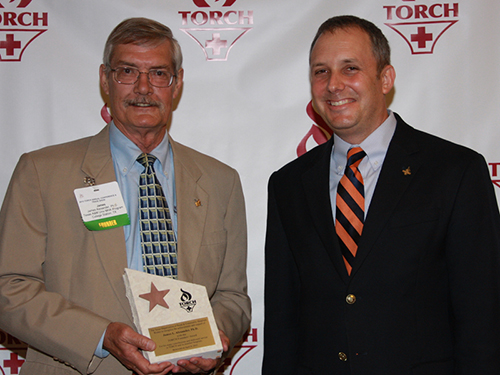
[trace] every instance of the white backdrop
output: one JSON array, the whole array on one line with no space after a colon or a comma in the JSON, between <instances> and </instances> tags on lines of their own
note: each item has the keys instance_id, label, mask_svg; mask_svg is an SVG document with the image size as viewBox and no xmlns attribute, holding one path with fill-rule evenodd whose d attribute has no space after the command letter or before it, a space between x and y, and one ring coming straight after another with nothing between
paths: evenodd
<instances>
[{"instance_id":1,"label":"white backdrop","mask_svg":"<svg viewBox=\"0 0 500 375\"><path fill-rule=\"evenodd\" d=\"M500 187L496 166L500 159L497 142L500 138L500 128L497 124L500 113L500 63L500 2L492 0L460 1L439 4L433 0L273 0L0 0L0 115L0 197L4 194L14 166L22 153L45 146L95 134L105 125L99 111L104 103L99 87L98 70L105 41L112 28L127 17L143 16L155 19L171 27L182 47L184 56L185 82L180 102L174 113L170 131L174 139L212 156L236 168L241 176L246 199L249 237L249 292L253 301L252 333L228 364L224 374L253 375L260 373L263 341L263 257L268 179L271 173L297 156L296 148L314 123L305 112L310 98L308 76L308 52L310 43L319 25L332 15L352 14L371 20L381 28L391 44L397 77L394 91L390 95L390 107L413 126L468 146L482 153L492 165L492 180ZM23 345L0 330L0 369L3 374L18 374ZM315 145L315 139L309 138L306 142L308 149Z\"/></svg>"}]
</instances>

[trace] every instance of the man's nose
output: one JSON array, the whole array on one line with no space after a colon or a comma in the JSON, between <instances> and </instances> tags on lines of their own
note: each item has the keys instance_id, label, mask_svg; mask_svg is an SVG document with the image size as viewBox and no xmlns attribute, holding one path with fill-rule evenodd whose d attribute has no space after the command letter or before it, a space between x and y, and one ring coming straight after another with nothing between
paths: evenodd
<instances>
[{"instance_id":1,"label":"man's nose","mask_svg":"<svg viewBox=\"0 0 500 375\"><path fill-rule=\"evenodd\" d=\"M135 84L135 90L136 92L144 95L152 92L153 91L153 87L150 82L149 79L149 72L139 72L139 76Z\"/></svg>"}]
</instances>

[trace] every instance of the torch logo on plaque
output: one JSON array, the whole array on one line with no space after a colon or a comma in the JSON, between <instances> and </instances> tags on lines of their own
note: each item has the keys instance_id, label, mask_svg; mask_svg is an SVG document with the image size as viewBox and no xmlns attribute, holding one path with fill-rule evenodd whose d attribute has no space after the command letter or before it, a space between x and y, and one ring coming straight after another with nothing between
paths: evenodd
<instances>
[{"instance_id":1,"label":"torch logo on plaque","mask_svg":"<svg viewBox=\"0 0 500 375\"><path fill-rule=\"evenodd\" d=\"M181 301L179 304L181 308L182 308L189 313L191 313L196 305L196 300L193 300L191 294L181 288L182 293L181 298L180 296Z\"/></svg>"}]
</instances>

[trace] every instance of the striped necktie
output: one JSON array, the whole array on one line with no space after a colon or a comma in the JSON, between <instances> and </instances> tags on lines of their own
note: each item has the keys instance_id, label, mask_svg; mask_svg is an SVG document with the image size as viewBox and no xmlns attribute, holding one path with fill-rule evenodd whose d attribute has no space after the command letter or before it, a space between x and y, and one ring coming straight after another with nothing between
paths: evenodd
<instances>
[{"instance_id":1,"label":"striped necktie","mask_svg":"<svg viewBox=\"0 0 500 375\"><path fill-rule=\"evenodd\" d=\"M343 257L349 275L350 275L358 247L358 243L363 229L364 221L364 208L365 204L364 195L364 185L362 176L358 169L359 164L366 154L360 147L354 147L349 150L347 156L347 163L344 174L340 180L337 188L336 203L336 231L338 236Z\"/></svg>"},{"instance_id":2,"label":"striped necktie","mask_svg":"<svg viewBox=\"0 0 500 375\"><path fill-rule=\"evenodd\" d=\"M177 245L173 229L172 222L166 199L153 167L156 157L150 154L143 153L136 160L145 167L139 178L140 233L143 263L144 272L161 276L166 276L177 279Z\"/></svg>"}]
</instances>

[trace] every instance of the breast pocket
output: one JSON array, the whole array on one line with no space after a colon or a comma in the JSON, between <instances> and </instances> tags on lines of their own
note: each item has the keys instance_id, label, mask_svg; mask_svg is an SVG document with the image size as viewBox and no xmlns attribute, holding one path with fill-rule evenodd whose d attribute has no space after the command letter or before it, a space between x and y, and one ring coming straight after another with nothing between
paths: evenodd
<instances>
[{"instance_id":1,"label":"breast pocket","mask_svg":"<svg viewBox=\"0 0 500 375\"><path fill-rule=\"evenodd\" d=\"M454 372L454 362L451 358L446 360L433 362L422 364L415 366L412 370L412 375L452 375Z\"/></svg>"},{"instance_id":2,"label":"breast pocket","mask_svg":"<svg viewBox=\"0 0 500 375\"><path fill-rule=\"evenodd\" d=\"M223 231L218 231L214 232L204 233L201 244L201 246L209 246L213 245L224 244L225 245L227 241L227 231L225 230L221 230Z\"/></svg>"},{"instance_id":3,"label":"breast pocket","mask_svg":"<svg viewBox=\"0 0 500 375\"><path fill-rule=\"evenodd\" d=\"M389 257L397 257L394 259L400 259L402 250L404 249L405 259L411 262L417 262L420 258L423 250L433 248L439 240L444 234L445 229L440 223L440 213L438 209L434 208L424 208L422 209L408 210L396 212L392 215L379 240Z\"/></svg>"},{"instance_id":4,"label":"breast pocket","mask_svg":"<svg viewBox=\"0 0 500 375\"><path fill-rule=\"evenodd\" d=\"M393 228L397 228L402 227L430 223L439 219L439 209L432 207L422 208L412 210L396 211L393 215L390 220L389 226Z\"/></svg>"}]
</instances>

